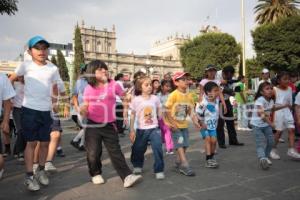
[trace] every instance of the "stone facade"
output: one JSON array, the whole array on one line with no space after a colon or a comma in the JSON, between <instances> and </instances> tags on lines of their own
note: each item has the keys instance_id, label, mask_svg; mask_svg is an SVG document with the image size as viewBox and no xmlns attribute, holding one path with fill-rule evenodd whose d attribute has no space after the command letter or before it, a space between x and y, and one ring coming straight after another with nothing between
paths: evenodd
<instances>
[{"instance_id":1,"label":"stone facade","mask_svg":"<svg viewBox=\"0 0 300 200\"><path fill-rule=\"evenodd\" d=\"M80 25L82 43L86 62L90 61L94 59L98 59L102 60L107 63L110 70L111 77L119 73L124 73L127 78L131 78L134 73L140 70L144 70L153 78L160 79L164 74L169 73L173 73L177 71L183 71L182 65L179 58L178 53L179 52L178 47L179 47L178 42L172 42L172 45L168 44L171 48L174 53L173 54L169 52L163 55L164 48L160 48L157 43L153 51L153 55L141 55L118 53L116 47L116 41L117 41L115 28L114 25L111 31L109 31L106 29L100 30L96 30L95 27L86 28L83 21L81 27ZM175 40L180 40L183 45L183 39L178 38ZM171 57L170 55L175 55ZM170 48L166 49L169 50Z\"/></svg>"}]
</instances>

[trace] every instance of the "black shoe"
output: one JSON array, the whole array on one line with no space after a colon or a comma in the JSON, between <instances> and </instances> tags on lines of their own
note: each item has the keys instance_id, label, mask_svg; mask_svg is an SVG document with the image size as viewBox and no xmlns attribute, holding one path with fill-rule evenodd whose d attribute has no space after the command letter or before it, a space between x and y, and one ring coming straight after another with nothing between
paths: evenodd
<instances>
[{"instance_id":1,"label":"black shoe","mask_svg":"<svg viewBox=\"0 0 300 200\"><path fill-rule=\"evenodd\" d=\"M227 148L225 144L221 144L220 146L219 144L219 148L226 149Z\"/></svg>"},{"instance_id":2,"label":"black shoe","mask_svg":"<svg viewBox=\"0 0 300 200\"><path fill-rule=\"evenodd\" d=\"M65 157L65 155L62 149L60 149L56 151L56 156L59 157Z\"/></svg>"},{"instance_id":3,"label":"black shoe","mask_svg":"<svg viewBox=\"0 0 300 200\"><path fill-rule=\"evenodd\" d=\"M230 143L230 145L237 146L244 146L244 143L236 142L234 143Z\"/></svg>"},{"instance_id":4,"label":"black shoe","mask_svg":"<svg viewBox=\"0 0 300 200\"><path fill-rule=\"evenodd\" d=\"M79 143L72 140L71 139L70 143L74 148L79 149Z\"/></svg>"},{"instance_id":5,"label":"black shoe","mask_svg":"<svg viewBox=\"0 0 300 200\"><path fill-rule=\"evenodd\" d=\"M79 146L78 150L81 151L86 151L84 146Z\"/></svg>"}]
</instances>

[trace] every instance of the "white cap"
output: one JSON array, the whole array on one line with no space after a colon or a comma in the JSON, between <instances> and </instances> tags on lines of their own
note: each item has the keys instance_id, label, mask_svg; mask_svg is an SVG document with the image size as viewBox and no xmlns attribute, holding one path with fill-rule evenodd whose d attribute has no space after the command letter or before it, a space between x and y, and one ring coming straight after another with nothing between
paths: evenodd
<instances>
[{"instance_id":1,"label":"white cap","mask_svg":"<svg viewBox=\"0 0 300 200\"><path fill-rule=\"evenodd\" d=\"M268 73L269 73L269 70L266 68L265 67L262 71L263 74Z\"/></svg>"}]
</instances>

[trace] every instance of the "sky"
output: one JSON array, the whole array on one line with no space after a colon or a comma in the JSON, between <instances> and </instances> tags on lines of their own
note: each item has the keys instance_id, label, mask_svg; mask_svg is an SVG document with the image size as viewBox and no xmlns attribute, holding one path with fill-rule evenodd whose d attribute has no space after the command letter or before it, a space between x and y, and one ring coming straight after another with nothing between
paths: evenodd
<instances>
[{"instance_id":1,"label":"sky","mask_svg":"<svg viewBox=\"0 0 300 200\"><path fill-rule=\"evenodd\" d=\"M46 38L49 42L60 43L72 43L73 39L74 28L76 24L84 20L87 27L94 26L100 30L106 28L111 31L113 24L116 26L117 43L117 49L119 53L126 53L145 54L149 53L152 45L155 41L164 39L171 35L180 34L189 34L193 37L197 36L201 27L208 24L215 25L223 32L229 33L235 37L238 43L241 41L241 0L63 0L19 0L18 7L19 11L14 16L0 15L0 23L1 27L0 32L0 60L14 60L23 50L25 45L29 38L36 35L40 35ZM257 3L257 0L245 0L246 34L246 57L253 57L254 53L252 46L251 30L256 26L254 19L255 17L253 9Z\"/></svg>"}]
</instances>

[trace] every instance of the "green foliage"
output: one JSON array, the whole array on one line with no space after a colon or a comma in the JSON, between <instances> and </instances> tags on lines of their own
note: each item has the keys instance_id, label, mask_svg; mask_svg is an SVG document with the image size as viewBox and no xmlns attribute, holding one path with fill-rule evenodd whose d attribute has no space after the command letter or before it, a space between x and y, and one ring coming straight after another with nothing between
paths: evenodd
<instances>
[{"instance_id":1,"label":"green foliage","mask_svg":"<svg viewBox=\"0 0 300 200\"><path fill-rule=\"evenodd\" d=\"M256 78L261 76L261 71L262 73L263 66L261 66L255 58L251 58L253 59L246 59L246 77L250 79L251 78Z\"/></svg>"},{"instance_id":2,"label":"green foliage","mask_svg":"<svg viewBox=\"0 0 300 200\"><path fill-rule=\"evenodd\" d=\"M257 28L252 32L254 47L257 55L257 59L260 64L271 69L275 71L285 70L290 71L299 70L300 68L300 16L292 16L279 21L275 24L271 24L263 25Z\"/></svg>"},{"instance_id":3,"label":"green foliage","mask_svg":"<svg viewBox=\"0 0 300 200\"><path fill-rule=\"evenodd\" d=\"M81 39L81 35L79 26L78 25L75 27L75 31L74 36L75 34L74 41L74 60L73 66L74 68L73 80L75 81L77 78L78 77L81 64L85 63L84 62L84 56L82 43Z\"/></svg>"},{"instance_id":4,"label":"green foliage","mask_svg":"<svg viewBox=\"0 0 300 200\"><path fill-rule=\"evenodd\" d=\"M281 19L285 18L290 16L299 15L299 10L296 6L300 4L298 0L258 0L259 4L254 8L256 15L257 13L255 21L259 24L261 24L274 23Z\"/></svg>"},{"instance_id":5,"label":"green foliage","mask_svg":"<svg viewBox=\"0 0 300 200\"><path fill-rule=\"evenodd\" d=\"M0 14L3 15L5 14L10 15L15 15L15 12L19 11L18 10L17 6L18 0L1 0L0 3Z\"/></svg>"},{"instance_id":6,"label":"green foliage","mask_svg":"<svg viewBox=\"0 0 300 200\"><path fill-rule=\"evenodd\" d=\"M215 64L218 68L222 68L228 65L233 65L233 66L237 65L239 60L238 57L241 51L233 36L226 33L207 33L202 35L201 35L186 43L184 45L180 50L181 54L182 63L185 70L193 75L193 77L200 77L204 75L205 67L209 64Z\"/></svg>"},{"instance_id":7,"label":"green foliage","mask_svg":"<svg viewBox=\"0 0 300 200\"><path fill-rule=\"evenodd\" d=\"M57 50L57 67L58 65L60 75L63 81L69 81L68 68L67 69L66 62L64 56L60 50Z\"/></svg>"},{"instance_id":8,"label":"green foliage","mask_svg":"<svg viewBox=\"0 0 300 200\"><path fill-rule=\"evenodd\" d=\"M51 63L52 63L57 66L57 61L55 56L53 54L51 58Z\"/></svg>"}]
</instances>

